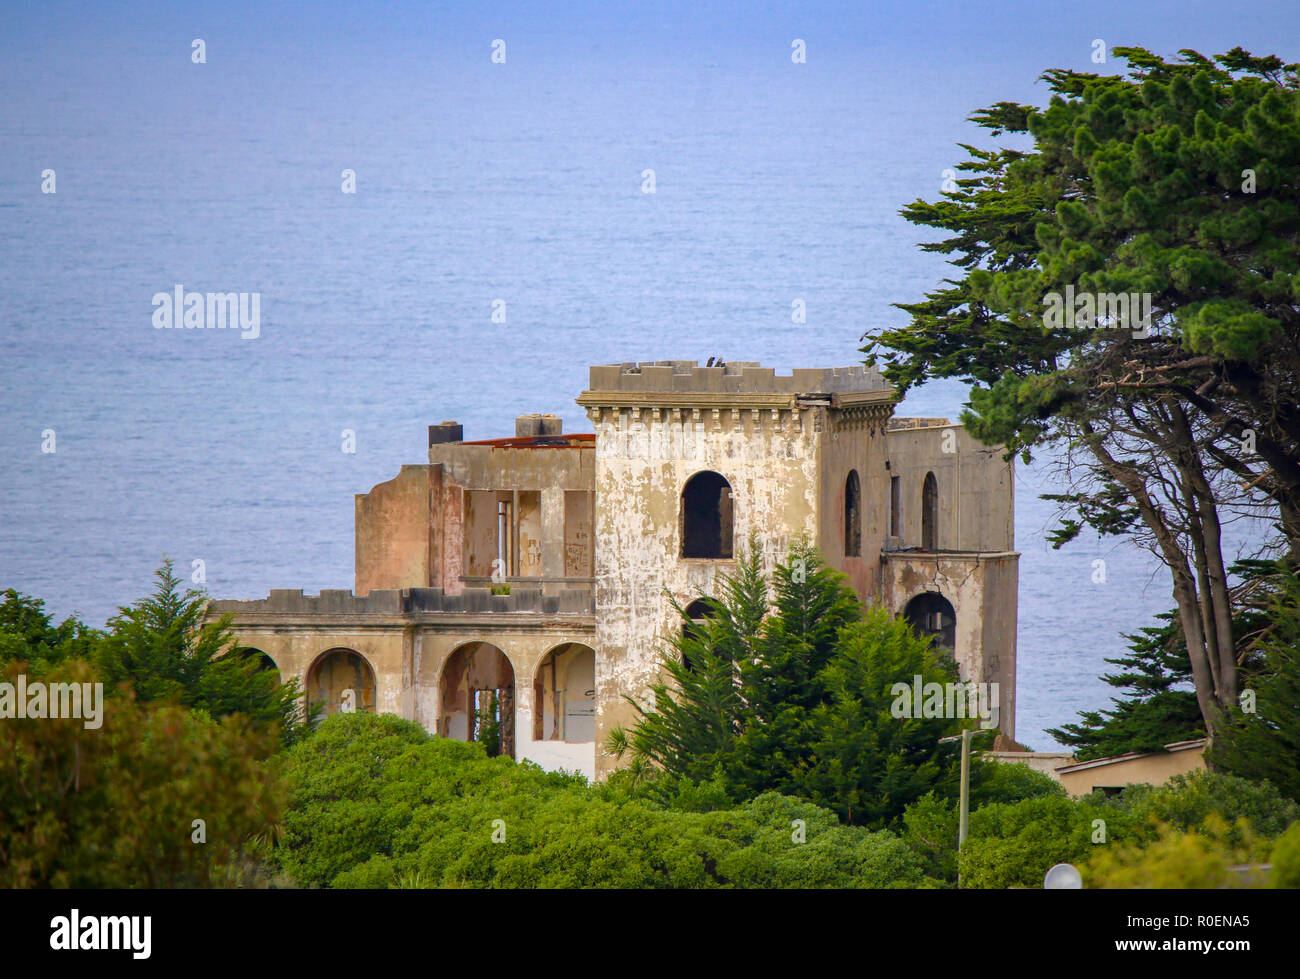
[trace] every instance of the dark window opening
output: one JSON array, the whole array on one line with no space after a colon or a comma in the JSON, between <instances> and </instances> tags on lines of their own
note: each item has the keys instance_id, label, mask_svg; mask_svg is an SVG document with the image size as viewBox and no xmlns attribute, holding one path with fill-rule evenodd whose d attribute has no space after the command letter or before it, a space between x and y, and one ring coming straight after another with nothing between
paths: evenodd
<instances>
[{"instance_id":1,"label":"dark window opening","mask_svg":"<svg viewBox=\"0 0 1300 979\"><path fill-rule=\"evenodd\" d=\"M844 522L845 526L844 551L846 556L860 556L861 548L861 495L859 477L855 470L851 470L846 481L844 510L845 516Z\"/></svg>"},{"instance_id":2,"label":"dark window opening","mask_svg":"<svg viewBox=\"0 0 1300 979\"><path fill-rule=\"evenodd\" d=\"M687 620L682 627L682 639L688 641L693 640L701 643L706 635L703 626L705 620L713 618L717 613L717 608L711 599L701 598L691 603L683 610ZM694 671L698 664L693 663L690 656L690 651L684 642L682 650L683 662L687 669Z\"/></svg>"},{"instance_id":3,"label":"dark window opening","mask_svg":"<svg viewBox=\"0 0 1300 979\"><path fill-rule=\"evenodd\" d=\"M732 490L727 480L717 473L707 471L696 474L687 481L682 494L682 541L681 556L687 558L731 559L732 555Z\"/></svg>"},{"instance_id":4,"label":"dark window opening","mask_svg":"<svg viewBox=\"0 0 1300 979\"><path fill-rule=\"evenodd\" d=\"M933 637L935 645L951 651L955 646L955 612L950 602L938 593L928 592L917 596L910 600L904 610L904 617L920 637Z\"/></svg>"},{"instance_id":5,"label":"dark window opening","mask_svg":"<svg viewBox=\"0 0 1300 979\"><path fill-rule=\"evenodd\" d=\"M937 480L931 471L924 479L922 495L922 549L928 551L934 551L938 549L937 531L938 521L938 497Z\"/></svg>"},{"instance_id":6,"label":"dark window opening","mask_svg":"<svg viewBox=\"0 0 1300 979\"><path fill-rule=\"evenodd\" d=\"M901 479L897 476L891 476L890 485L890 536L898 538L902 537L901 488Z\"/></svg>"}]
</instances>

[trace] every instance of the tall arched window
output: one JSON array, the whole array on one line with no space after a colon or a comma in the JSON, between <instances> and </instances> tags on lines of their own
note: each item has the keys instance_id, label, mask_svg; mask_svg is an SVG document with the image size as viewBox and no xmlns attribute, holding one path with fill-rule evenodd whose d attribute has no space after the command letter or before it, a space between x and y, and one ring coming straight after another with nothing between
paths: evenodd
<instances>
[{"instance_id":1,"label":"tall arched window","mask_svg":"<svg viewBox=\"0 0 1300 979\"><path fill-rule=\"evenodd\" d=\"M861 547L861 499L860 482L856 470L850 470L846 481L844 503L844 555L849 556L860 557Z\"/></svg>"},{"instance_id":2,"label":"tall arched window","mask_svg":"<svg viewBox=\"0 0 1300 979\"><path fill-rule=\"evenodd\" d=\"M716 472L704 471L691 476L682 490L681 556L685 558L721 558L728 559L732 557L732 492L728 481Z\"/></svg>"},{"instance_id":3,"label":"tall arched window","mask_svg":"<svg viewBox=\"0 0 1300 979\"><path fill-rule=\"evenodd\" d=\"M937 480L932 472L928 472L924 480L922 496L922 549L928 551L938 551L938 497Z\"/></svg>"}]
</instances>

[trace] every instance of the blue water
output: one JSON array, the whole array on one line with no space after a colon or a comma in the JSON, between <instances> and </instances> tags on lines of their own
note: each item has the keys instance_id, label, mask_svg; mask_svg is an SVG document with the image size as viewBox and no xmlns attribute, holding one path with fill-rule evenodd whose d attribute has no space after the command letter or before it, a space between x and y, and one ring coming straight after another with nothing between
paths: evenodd
<instances>
[{"instance_id":1,"label":"blue water","mask_svg":"<svg viewBox=\"0 0 1300 979\"><path fill-rule=\"evenodd\" d=\"M590 427L573 402L592 362L720 356L786 367L852 364L862 333L906 322L889 304L917 299L945 274L943 261L914 247L923 234L896 216L900 204L934 194L961 141L988 142L964 117L997 99L1042 100L1037 74L1051 65L1091 70L1091 40L1218 52L1237 44L1296 60L1296 22L1288 3L1260 3L1228 23L1219 4L1132 3L970 5L724 5L498 4L451 12L430 4L187 5L2 6L0 22L0 584L43 597L57 616L76 613L96 624L150 588L150 575L165 553L185 569L202 559L213 595L252 598L274 587L350 587L353 496L423 458L427 423L460 419L470 439L511 433L515 414L555 410L571 431ZM1018 728L1022 742L1050 748L1044 729L1106 703L1102 660L1170 601L1166 576L1139 550L1084 540L1061 553L1044 547L1043 468L1019 470L1016 529L1021 561ZM190 290L261 292L261 336L151 328L151 297L180 283ZM956 416L966 396L961 384L939 383L912 393L901 413ZM791 39L806 40L807 64L791 64ZM807 302L807 325L790 323L792 300ZM207 64L191 63L191 39L205 39ZM356 171L357 195L340 192L342 169ZM1107 584L1091 583L1094 558L1107 560ZM493 39L506 40L506 64L490 63ZM39 192L44 169L56 171L57 194ZM656 194L642 194L642 170L655 170ZM356 432L356 454L340 451L343 429ZM40 452L44 430L55 430L56 452ZM506 324L490 319L496 299L505 300Z\"/></svg>"}]
</instances>

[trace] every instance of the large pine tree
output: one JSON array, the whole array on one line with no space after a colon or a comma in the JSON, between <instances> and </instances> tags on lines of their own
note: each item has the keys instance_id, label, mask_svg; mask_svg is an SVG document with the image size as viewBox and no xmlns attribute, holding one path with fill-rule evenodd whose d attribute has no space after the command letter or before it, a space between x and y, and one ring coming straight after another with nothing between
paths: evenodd
<instances>
[{"instance_id":1,"label":"large pine tree","mask_svg":"<svg viewBox=\"0 0 1300 979\"><path fill-rule=\"evenodd\" d=\"M1299 66L1236 49L1212 58L1187 49L1173 62L1138 47L1116 48L1128 68L1115 76L1056 69L1044 73L1051 100L1043 107L1000 102L971 116L990 135L1016 134L1015 148L963 148L969 156L938 202L915 201L901 211L907 220L947 234L920 247L949 256L955 275L918 302L899 304L912 317L908 326L869 337L864 351L901 390L937 376L973 383L965 424L977 438L1017 453L1048 446L1065 462L1070 493L1056 495L1074 506L1058 542L1088 524L1103 533L1126 533L1150 548L1168 568L1203 724L1212 733L1236 702L1239 676L1221 525L1243 510L1275 521L1282 543L1300 556L1300 98Z\"/></svg>"},{"instance_id":2,"label":"large pine tree","mask_svg":"<svg viewBox=\"0 0 1300 979\"><path fill-rule=\"evenodd\" d=\"M632 772L665 799L681 791L681 782L710 783L734 801L746 801L770 790L804 798L835 811L845 822L879 827L898 821L905 806L933 790L949 797L956 786L957 750L940 739L958 729L952 719L893 716L893 685L956 680L956 665L906 624L878 608L864 608L841 574L826 566L813 548L799 543L774 571L770 584L763 574L758 544L752 540L734 575L724 578L718 595L711 599L713 615L696 623L681 608L682 629L670 638L662 659L662 675L647 705L629 697L640 718L631 729L615 728L606 747L614 754L630 760Z\"/></svg>"},{"instance_id":3,"label":"large pine tree","mask_svg":"<svg viewBox=\"0 0 1300 979\"><path fill-rule=\"evenodd\" d=\"M257 725L278 724L287 744L306 731L300 686L296 678L282 684L277 672L262 669L257 657L239 655L229 616L207 620L207 597L183 587L169 559L156 572L155 593L119 610L119 614L109 621L107 634L95 645L94 658L105 681L112 686L125 685L140 702L167 701L217 717L240 713Z\"/></svg>"}]
</instances>

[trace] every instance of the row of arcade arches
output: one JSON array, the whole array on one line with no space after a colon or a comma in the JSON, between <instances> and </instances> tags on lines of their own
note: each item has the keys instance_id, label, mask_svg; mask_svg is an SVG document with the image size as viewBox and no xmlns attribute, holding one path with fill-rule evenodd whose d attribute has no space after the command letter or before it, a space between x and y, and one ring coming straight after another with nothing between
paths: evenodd
<instances>
[{"instance_id":1,"label":"row of arcade arches","mask_svg":"<svg viewBox=\"0 0 1300 979\"><path fill-rule=\"evenodd\" d=\"M483 742L491 754L515 755L518 739L515 729L516 680L514 667L506 653L492 643L472 641L457 646L444 663L439 680L441 708L437 733L454 739ZM595 741L595 651L587 644L572 642L555 646L543 657L535 672L531 740L582 743ZM307 670L304 687L309 706L320 707L322 716L351 711L376 711L377 683L374 669L362 653L349 647L335 647L322 652ZM256 647L242 647L236 655L259 658L259 669L280 670L272 658Z\"/></svg>"}]
</instances>

